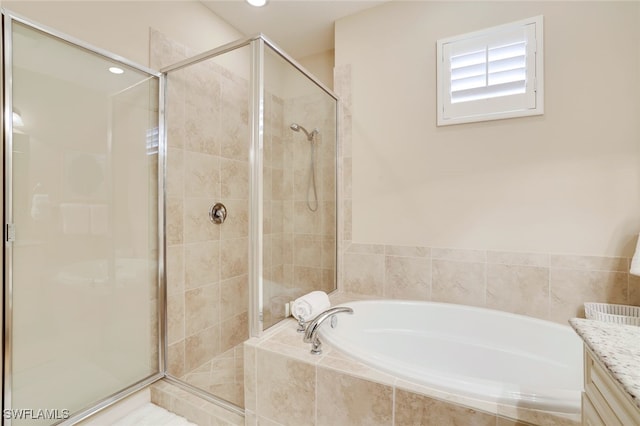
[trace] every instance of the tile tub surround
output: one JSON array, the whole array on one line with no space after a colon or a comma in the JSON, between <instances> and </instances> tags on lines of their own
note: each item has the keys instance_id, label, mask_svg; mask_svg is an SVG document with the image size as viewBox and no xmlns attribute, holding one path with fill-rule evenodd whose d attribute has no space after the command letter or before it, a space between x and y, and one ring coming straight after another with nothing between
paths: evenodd
<instances>
[{"instance_id":1,"label":"tile tub surround","mask_svg":"<svg viewBox=\"0 0 640 426\"><path fill-rule=\"evenodd\" d=\"M576 318L569 321L571 325L586 344L599 359L612 376L618 381L624 391L629 395L631 400L640 408L640 327L636 326L616 324Z\"/></svg>"},{"instance_id":2,"label":"tile tub surround","mask_svg":"<svg viewBox=\"0 0 640 426\"><path fill-rule=\"evenodd\" d=\"M460 424L487 425L523 425L527 424L550 425L578 425L580 416L559 415L480 401L417 385L364 365L326 344L320 356L309 354L310 345L302 342L302 335L295 332L297 324L293 319L287 319L271 329L261 339L253 338L245 342L245 397L247 425L267 424L274 425L354 425L358 424L375 425L432 425L436 426ZM332 296L332 304L342 303L350 299L350 295L339 293Z\"/></svg>"},{"instance_id":3,"label":"tile tub surround","mask_svg":"<svg viewBox=\"0 0 640 426\"><path fill-rule=\"evenodd\" d=\"M583 302L603 302L636 305L640 305L640 279L628 273L630 259L622 257L605 257L495 251L491 250L467 250L425 247L349 243L343 253L343 267L339 289L344 292L383 298L421 300L472 305L521 314L565 324L571 318L584 315Z\"/></svg>"}]
</instances>

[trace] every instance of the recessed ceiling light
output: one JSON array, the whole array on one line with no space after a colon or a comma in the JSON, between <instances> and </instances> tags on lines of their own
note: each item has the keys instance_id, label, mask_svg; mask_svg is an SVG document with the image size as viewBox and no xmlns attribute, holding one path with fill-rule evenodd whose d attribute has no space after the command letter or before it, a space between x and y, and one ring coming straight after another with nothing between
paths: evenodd
<instances>
[{"instance_id":1,"label":"recessed ceiling light","mask_svg":"<svg viewBox=\"0 0 640 426\"><path fill-rule=\"evenodd\" d=\"M256 7L260 7L265 6L268 0L246 0L247 3L252 6Z\"/></svg>"},{"instance_id":2,"label":"recessed ceiling light","mask_svg":"<svg viewBox=\"0 0 640 426\"><path fill-rule=\"evenodd\" d=\"M108 69L111 73L116 74L123 74L124 72L124 70L120 68L116 67L111 67Z\"/></svg>"}]
</instances>

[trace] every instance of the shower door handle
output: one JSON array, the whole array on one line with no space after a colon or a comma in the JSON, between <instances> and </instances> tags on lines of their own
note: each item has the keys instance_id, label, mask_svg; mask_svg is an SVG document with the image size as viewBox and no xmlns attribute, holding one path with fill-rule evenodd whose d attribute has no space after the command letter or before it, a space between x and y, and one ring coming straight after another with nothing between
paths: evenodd
<instances>
[{"instance_id":1,"label":"shower door handle","mask_svg":"<svg viewBox=\"0 0 640 426\"><path fill-rule=\"evenodd\" d=\"M216 203L210 208L209 215L210 221L216 224L222 224L226 220L227 214L227 210L225 206L221 203Z\"/></svg>"}]
</instances>

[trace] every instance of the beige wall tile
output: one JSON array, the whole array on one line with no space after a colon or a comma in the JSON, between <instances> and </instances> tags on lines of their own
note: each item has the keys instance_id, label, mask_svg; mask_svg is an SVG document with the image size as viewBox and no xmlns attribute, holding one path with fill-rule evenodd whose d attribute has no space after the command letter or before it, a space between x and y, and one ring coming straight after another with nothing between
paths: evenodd
<instances>
[{"instance_id":1,"label":"beige wall tile","mask_svg":"<svg viewBox=\"0 0 640 426\"><path fill-rule=\"evenodd\" d=\"M249 204L248 200L234 200L228 199L223 203L227 209L227 217L224 223L219 226L215 225L220 229L222 239L226 240L236 238L248 237L249 222Z\"/></svg>"},{"instance_id":2,"label":"beige wall tile","mask_svg":"<svg viewBox=\"0 0 640 426\"><path fill-rule=\"evenodd\" d=\"M185 372L189 372L199 367L206 362L210 361L214 356L220 353L220 325L216 325L189 337L185 338Z\"/></svg>"},{"instance_id":3,"label":"beige wall tile","mask_svg":"<svg viewBox=\"0 0 640 426\"><path fill-rule=\"evenodd\" d=\"M223 82L222 90L223 98L221 129L221 134L227 136L221 140L221 155L226 158L247 161L249 150L248 101L246 88L243 88L238 85L227 80Z\"/></svg>"},{"instance_id":4,"label":"beige wall tile","mask_svg":"<svg viewBox=\"0 0 640 426\"><path fill-rule=\"evenodd\" d=\"M185 333L185 314L184 293L178 293L167 296L167 338L169 345L184 339Z\"/></svg>"},{"instance_id":5,"label":"beige wall tile","mask_svg":"<svg viewBox=\"0 0 640 426\"><path fill-rule=\"evenodd\" d=\"M322 241L320 237L309 235L294 235L294 264L297 266L303 266L317 268L322 268Z\"/></svg>"},{"instance_id":6,"label":"beige wall tile","mask_svg":"<svg viewBox=\"0 0 640 426\"><path fill-rule=\"evenodd\" d=\"M487 295L486 306L490 308L544 319L548 319L549 309L549 268L496 264L487 264Z\"/></svg>"},{"instance_id":7,"label":"beige wall tile","mask_svg":"<svg viewBox=\"0 0 640 426\"><path fill-rule=\"evenodd\" d=\"M374 244L351 243L347 249L347 253L371 254L385 254L385 245Z\"/></svg>"},{"instance_id":8,"label":"beige wall tile","mask_svg":"<svg viewBox=\"0 0 640 426\"><path fill-rule=\"evenodd\" d=\"M220 278L220 242L216 241L210 241L206 242L194 243L185 245L185 284L186 288L193 288L218 282Z\"/></svg>"},{"instance_id":9,"label":"beige wall tile","mask_svg":"<svg viewBox=\"0 0 640 426\"><path fill-rule=\"evenodd\" d=\"M315 366L268 351L257 349L257 412L262 416L282 424L294 426L315 424L315 403L316 371Z\"/></svg>"},{"instance_id":10,"label":"beige wall tile","mask_svg":"<svg viewBox=\"0 0 640 426\"><path fill-rule=\"evenodd\" d=\"M343 226L344 240L348 241L352 240L352 200L343 200Z\"/></svg>"},{"instance_id":11,"label":"beige wall tile","mask_svg":"<svg viewBox=\"0 0 640 426\"><path fill-rule=\"evenodd\" d=\"M167 151L167 167L166 190L167 197L182 197L184 192L184 157L182 149L168 148Z\"/></svg>"},{"instance_id":12,"label":"beige wall tile","mask_svg":"<svg viewBox=\"0 0 640 426\"><path fill-rule=\"evenodd\" d=\"M184 163L185 171L184 175L185 185L185 195L189 197L213 197L214 199L220 196L220 161L219 157L210 155L186 151L184 155Z\"/></svg>"},{"instance_id":13,"label":"beige wall tile","mask_svg":"<svg viewBox=\"0 0 640 426\"><path fill-rule=\"evenodd\" d=\"M583 256L573 255L558 255L552 254L550 257L550 266L553 268L574 269L596 271L613 271L626 272L629 268L629 258L613 257Z\"/></svg>"},{"instance_id":14,"label":"beige wall tile","mask_svg":"<svg viewBox=\"0 0 640 426\"><path fill-rule=\"evenodd\" d=\"M584 302L603 302L625 304L627 300L628 274L619 272L589 271L565 269L552 269L550 271L550 319L565 324L572 317L584 317Z\"/></svg>"},{"instance_id":15,"label":"beige wall tile","mask_svg":"<svg viewBox=\"0 0 640 426\"><path fill-rule=\"evenodd\" d=\"M249 337L248 320L248 312L243 312L221 323L221 350L225 351L234 347L242 343Z\"/></svg>"},{"instance_id":16,"label":"beige wall tile","mask_svg":"<svg viewBox=\"0 0 640 426\"><path fill-rule=\"evenodd\" d=\"M326 201L335 200L336 195L336 172L335 157L328 154L325 154L323 158L330 163L322 166L321 172L317 177L317 183L319 186L317 187L319 199Z\"/></svg>"},{"instance_id":17,"label":"beige wall tile","mask_svg":"<svg viewBox=\"0 0 640 426\"><path fill-rule=\"evenodd\" d=\"M344 255L344 269L343 273L344 285L344 291L352 293L382 296L384 292L385 257L382 255L348 253Z\"/></svg>"},{"instance_id":18,"label":"beige wall tile","mask_svg":"<svg viewBox=\"0 0 640 426\"><path fill-rule=\"evenodd\" d=\"M248 273L248 238L237 238L239 239L224 240L220 242L220 248L221 252L220 257L221 279L227 279L246 274Z\"/></svg>"},{"instance_id":19,"label":"beige wall tile","mask_svg":"<svg viewBox=\"0 0 640 426\"><path fill-rule=\"evenodd\" d=\"M264 417L258 417L257 420L257 425L260 426L282 426L282 424L271 420Z\"/></svg>"},{"instance_id":20,"label":"beige wall tile","mask_svg":"<svg viewBox=\"0 0 640 426\"><path fill-rule=\"evenodd\" d=\"M200 332L220 322L220 284L216 284L208 285L191 290L185 292L185 331L187 337Z\"/></svg>"},{"instance_id":21,"label":"beige wall tile","mask_svg":"<svg viewBox=\"0 0 640 426\"><path fill-rule=\"evenodd\" d=\"M292 283L296 288L295 297L298 297L304 294L320 288L322 285L322 269L299 266L294 266L294 282Z\"/></svg>"},{"instance_id":22,"label":"beige wall tile","mask_svg":"<svg viewBox=\"0 0 640 426\"><path fill-rule=\"evenodd\" d=\"M221 195L223 199L249 199L249 165L247 161L239 161L222 158L220 161L221 183ZM271 191L265 190L265 194L267 193L271 196Z\"/></svg>"},{"instance_id":23,"label":"beige wall tile","mask_svg":"<svg viewBox=\"0 0 640 426\"><path fill-rule=\"evenodd\" d=\"M433 259L437 259L453 261L467 262L482 263L487 261L487 252L479 250L455 249L451 248L431 248L431 256Z\"/></svg>"},{"instance_id":24,"label":"beige wall tile","mask_svg":"<svg viewBox=\"0 0 640 426\"><path fill-rule=\"evenodd\" d=\"M273 200L273 168L266 166L263 169L263 198L265 201L269 201Z\"/></svg>"},{"instance_id":25,"label":"beige wall tile","mask_svg":"<svg viewBox=\"0 0 640 426\"><path fill-rule=\"evenodd\" d=\"M430 298L431 286L431 260L426 258L385 256L384 296L397 299L427 300Z\"/></svg>"},{"instance_id":26,"label":"beige wall tile","mask_svg":"<svg viewBox=\"0 0 640 426\"><path fill-rule=\"evenodd\" d=\"M155 384L150 387L150 400L152 403L168 410L170 410L171 406L171 398L170 394L159 388Z\"/></svg>"},{"instance_id":27,"label":"beige wall tile","mask_svg":"<svg viewBox=\"0 0 640 426\"><path fill-rule=\"evenodd\" d=\"M284 230L284 201L271 201L271 232L275 234L278 233L282 233Z\"/></svg>"},{"instance_id":28,"label":"beige wall tile","mask_svg":"<svg viewBox=\"0 0 640 426\"><path fill-rule=\"evenodd\" d=\"M167 198L166 236L167 245L174 245L183 243L183 200L179 198Z\"/></svg>"},{"instance_id":29,"label":"beige wall tile","mask_svg":"<svg viewBox=\"0 0 640 426\"><path fill-rule=\"evenodd\" d=\"M248 293L249 295L249 289L248 276L247 274L236 277L221 282L221 304L220 308L221 316L221 320L226 320L240 313L247 312L249 304Z\"/></svg>"},{"instance_id":30,"label":"beige wall tile","mask_svg":"<svg viewBox=\"0 0 640 426\"><path fill-rule=\"evenodd\" d=\"M437 400L396 388L395 395L395 426L413 426L417 425L426 426L495 426L497 416Z\"/></svg>"},{"instance_id":31,"label":"beige wall tile","mask_svg":"<svg viewBox=\"0 0 640 426\"><path fill-rule=\"evenodd\" d=\"M293 178L294 190L293 194L294 200L307 202L307 191L309 187L308 179L309 179L308 153L296 158L297 163L293 164L299 168L294 169L293 174ZM312 192L309 196L313 197Z\"/></svg>"},{"instance_id":32,"label":"beige wall tile","mask_svg":"<svg viewBox=\"0 0 640 426\"><path fill-rule=\"evenodd\" d=\"M189 243L216 240L220 239L220 227L210 221L209 214L210 207L214 204L210 198L186 198L184 201L184 242Z\"/></svg>"},{"instance_id":33,"label":"beige wall tile","mask_svg":"<svg viewBox=\"0 0 640 426\"><path fill-rule=\"evenodd\" d=\"M263 234L272 234L272 227L271 225L273 212L272 211L272 202L265 199L263 202Z\"/></svg>"},{"instance_id":34,"label":"beige wall tile","mask_svg":"<svg viewBox=\"0 0 640 426\"><path fill-rule=\"evenodd\" d=\"M185 149L190 151L215 155L220 155L220 143L219 130L220 126L219 83L212 72L206 69L208 64L201 63L193 65L187 69L187 90L185 106Z\"/></svg>"},{"instance_id":35,"label":"beige wall tile","mask_svg":"<svg viewBox=\"0 0 640 426\"><path fill-rule=\"evenodd\" d=\"M487 262L490 263L512 265L532 266L539 267L548 267L550 262L550 258L549 254L541 253L523 253L513 252L491 251L487 251Z\"/></svg>"},{"instance_id":36,"label":"beige wall tile","mask_svg":"<svg viewBox=\"0 0 640 426\"><path fill-rule=\"evenodd\" d=\"M322 218L322 228L320 233L325 236L336 238L336 203L333 201L320 201L318 211L320 211Z\"/></svg>"},{"instance_id":37,"label":"beige wall tile","mask_svg":"<svg viewBox=\"0 0 640 426\"><path fill-rule=\"evenodd\" d=\"M178 342L168 346L167 359L167 369L168 373L176 377L182 377L185 371L185 342L186 341L182 340Z\"/></svg>"},{"instance_id":38,"label":"beige wall tile","mask_svg":"<svg viewBox=\"0 0 640 426\"><path fill-rule=\"evenodd\" d=\"M174 398L172 402L172 407L171 411L176 414L183 417L192 422L198 425L208 424L210 420L206 413L199 406L196 402L192 400L188 400L180 398Z\"/></svg>"},{"instance_id":39,"label":"beige wall tile","mask_svg":"<svg viewBox=\"0 0 640 426\"><path fill-rule=\"evenodd\" d=\"M257 381L256 372L256 347L245 344L243 345L244 351L244 382L245 404L245 409L248 410L255 411L256 407L256 379Z\"/></svg>"},{"instance_id":40,"label":"beige wall tile","mask_svg":"<svg viewBox=\"0 0 640 426\"><path fill-rule=\"evenodd\" d=\"M343 158L343 193L342 195L343 199L352 199L352 158Z\"/></svg>"},{"instance_id":41,"label":"beige wall tile","mask_svg":"<svg viewBox=\"0 0 640 426\"><path fill-rule=\"evenodd\" d=\"M415 257L431 257L431 249L427 247L411 246L407 246L385 245L385 254L389 256Z\"/></svg>"},{"instance_id":42,"label":"beige wall tile","mask_svg":"<svg viewBox=\"0 0 640 426\"><path fill-rule=\"evenodd\" d=\"M294 214L293 218L294 232L297 234L319 234L322 230L322 216L318 211L314 212L309 210L306 201L294 201Z\"/></svg>"},{"instance_id":43,"label":"beige wall tile","mask_svg":"<svg viewBox=\"0 0 640 426\"><path fill-rule=\"evenodd\" d=\"M258 424L258 420L254 412L250 411L247 409L245 409L245 421L244 425L247 426L257 426Z\"/></svg>"},{"instance_id":44,"label":"beige wall tile","mask_svg":"<svg viewBox=\"0 0 640 426\"><path fill-rule=\"evenodd\" d=\"M317 374L317 424L330 426L339 425L392 425L393 398L393 388L331 370L319 367Z\"/></svg>"},{"instance_id":45,"label":"beige wall tile","mask_svg":"<svg viewBox=\"0 0 640 426\"><path fill-rule=\"evenodd\" d=\"M457 262L445 260L432 260L432 279L431 300L440 302L457 303L466 305L481 306L485 306L485 276L486 264L482 263L477 263Z\"/></svg>"},{"instance_id":46,"label":"beige wall tile","mask_svg":"<svg viewBox=\"0 0 640 426\"><path fill-rule=\"evenodd\" d=\"M182 293L184 290L185 272L184 267L184 246L179 245L177 246L171 246L167 247L166 256L166 260L167 264L166 268L167 294L172 295L170 294Z\"/></svg>"},{"instance_id":47,"label":"beige wall tile","mask_svg":"<svg viewBox=\"0 0 640 426\"><path fill-rule=\"evenodd\" d=\"M395 376L386 373L355 360L354 358L344 354L338 350L331 350L322 358L318 364L326 369L335 370L342 372L349 375L389 386L393 386L396 380Z\"/></svg>"},{"instance_id":48,"label":"beige wall tile","mask_svg":"<svg viewBox=\"0 0 640 426\"><path fill-rule=\"evenodd\" d=\"M272 183L271 189L272 193L271 194L273 200L285 200L284 174L284 170L280 168L274 168L271 172Z\"/></svg>"}]
</instances>

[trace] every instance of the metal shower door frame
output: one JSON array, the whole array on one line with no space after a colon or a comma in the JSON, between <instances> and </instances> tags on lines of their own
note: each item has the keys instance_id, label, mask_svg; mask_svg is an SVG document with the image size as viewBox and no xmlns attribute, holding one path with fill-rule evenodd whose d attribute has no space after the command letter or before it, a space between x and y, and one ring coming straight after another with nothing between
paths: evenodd
<instances>
[{"instance_id":1,"label":"metal shower door frame","mask_svg":"<svg viewBox=\"0 0 640 426\"><path fill-rule=\"evenodd\" d=\"M3 273L4 301L2 308L3 350L3 379L2 418L7 410L12 409L12 395L13 289L13 246L14 234L12 157L13 145L13 98L12 85L13 23L16 22L85 50L90 54L97 55L133 68L152 77L158 78L159 87L158 120L159 139L158 158L158 271L158 304L157 311L159 340L157 372L119 391L57 423L61 425L71 425L89 417L104 408L108 407L163 378L165 361L164 344L166 324L165 310L160 308L165 304L165 215L166 143L164 99L166 83L164 75L156 71L43 25L39 24L6 9L0 9L2 17L3 42L1 47L2 59L2 66L0 70L2 77L1 89L3 105L2 123L4 128L2 154L4 158L2 175L4 179L3 238L4 269ZM13 422L11 418L2 420L4 425L10 426Z\"/></svg>"}]
</instances>

